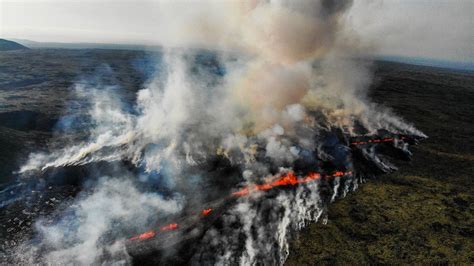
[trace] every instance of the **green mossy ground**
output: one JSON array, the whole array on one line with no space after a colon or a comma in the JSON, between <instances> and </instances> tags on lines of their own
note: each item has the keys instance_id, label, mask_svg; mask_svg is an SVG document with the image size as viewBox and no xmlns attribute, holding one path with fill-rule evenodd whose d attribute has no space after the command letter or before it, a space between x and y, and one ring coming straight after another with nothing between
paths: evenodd
<instances>
[{"instance_id":1,"label":"green mossy ground","mask_svg":"<svg viewBox=\"0 0 474 266\"><path fill-rule=\"evenodd\" d=\"M287 265L333 264L342 265L381 264L451 264L474 265L474 259L474 123L474 74L458 73L421 67L381 63L377 68L376 75L379 79L370 96L383 105L391 107L393 111L412 123L430 137L418 146L413 148L414 157L412 162L395 162L399 167L399 171L362 184L359 189L338 200L331 205L328 211L328 221L326 225L320 222L312 224L301 232L297 238L292 242Z\"/></svg>"}]
</instances>

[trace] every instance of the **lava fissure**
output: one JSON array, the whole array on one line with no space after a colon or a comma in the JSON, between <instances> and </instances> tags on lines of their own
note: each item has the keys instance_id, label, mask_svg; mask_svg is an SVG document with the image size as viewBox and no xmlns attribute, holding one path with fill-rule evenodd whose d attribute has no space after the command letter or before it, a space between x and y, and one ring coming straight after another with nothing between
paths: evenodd
<instances>
[{"instance_id":1,"label":"lava fissure","mask_svg":"<svg viewBox=\"0 0 474 266\"><path fill-rule=\"evenodd\" d=\"M299 178L291 171L287 172L289 173L284 174L280 177L274 181L258 185L247 186L231 194L231 197L241 197L250 195L252 193L260 191L266 191L278 187L290 186L294 186L306 183L324 178L328 179L348 175L352 175L351 171L344 172L342 171L337 171L331 174L321 175L323 174L312 172L301 178ZM159 230L152 230L145 232L133 237L129 238L129 240L144 240L155 237L159 232L163 232L175 230L179 228L178 223L171 223L161 227ZM201 211L201 216L207 216L212 212L212 208L206 208Z\"/></svg>"}]
</instances>

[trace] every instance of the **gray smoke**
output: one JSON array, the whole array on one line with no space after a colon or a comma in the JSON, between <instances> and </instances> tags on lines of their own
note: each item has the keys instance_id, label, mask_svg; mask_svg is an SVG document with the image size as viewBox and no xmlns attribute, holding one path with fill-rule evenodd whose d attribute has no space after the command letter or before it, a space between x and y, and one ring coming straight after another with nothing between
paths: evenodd
<instances>
[{"instance_id":1,"label":"gray smoke","mask_svg":"<svg viewBox=\"0 0 474 266\"><path fill-rule=\"evenodd\" d=\"M166 177L176 183L186 182L190 169L219 154L242 169L242 177L247 185L271 177L270 165L279 167L281 174L290 171L292 162L303 156L305 150L319 150L321 158L330 157L321 150L321 143L315 143L313 136L331 128L337 128L348 135L357 135L357 124L362 124L368 135L384 128L387 132L424 135L413 127L382 108L368 101L366 94L371 78L368 63L357 59L362 48L357 46L357 39L345 26L345 12L351 7L352 1L256 1L221 3L207 2L211 11L219 10L219 14L206 12L201 8L199 13L187 18L176 33L187 40L194 36L201 43L215 43L221 51L219 60L226 70L226 74L220 78L201 70L192 70L190 57L195 53L194 46L164 50L164 74L156 74L138 93L135 107L137 115L125 112L116 97L99 88L77 86L78 94L84 94L90 99L92 108L89 112L93 125L86 140L44 153L34 153L19 172L24 174L59 167L126 160L150 173L166 172ZM196 257L196 262L222 264L237 263L245 265L259 263L282 264L288 255L288 241L290 233L319 218L326 207L320 199L319 181L299 187L295 192L283 192L273 199L266 199L261 193L242 200L224 216L224 230L211 229L205 234ZM69 208L79 219L72 224L65 215L62 223L51 225L38 224L38 231L43 236L41 245L53 250L45 255L46 261L87 264L99 261L104 258L104 250L99 248L101 238L109 232L118 218L127 223L138 217L149 217L148 213L157 211L174 212L179 210L179 199L165 200L156 196L142 194L121 178L102 181L90 196L77 199L77 203ZM331 200L341 191L345 193L356 187L356 183L347 182L340 188L339 178L335 179ZM265 146L265 156L271 163L267 165L256 159L258 146ZM71 230L71 239L58 237ZM113 248L121 254L125 251L120 245ZM320 114L323 119L315 118L315 113Z\"/></svg>"}]
</instances>

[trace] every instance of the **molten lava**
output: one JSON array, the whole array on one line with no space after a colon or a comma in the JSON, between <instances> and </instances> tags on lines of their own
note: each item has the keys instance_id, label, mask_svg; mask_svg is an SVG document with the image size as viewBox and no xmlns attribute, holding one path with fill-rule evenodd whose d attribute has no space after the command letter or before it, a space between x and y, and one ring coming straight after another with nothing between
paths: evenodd
<instances>
[{"instance_id":1,"label":"molten lava","mask_svg":"<svg viewBox=\"0 0 474 266\"><path fill-rule=\"evenodd\" d=\"M276 187L289 186L294 186L305 183L306 183L323 178L331 178L343 176L353 174L350 171L346 172L338 171L328 175L322 175L318 173L310 173L304 177L298 178L291 170L289 172L281 176L277 179L273 181L266 183L258 185L248 186L241 189L231 194L232 197L240 197L248 195L251 193L259 191L266 191ZM128 240L145 240L154 237L156 234L156 232L152 230L133 237ZM172 223L167 225L160 227L160 231L164 232L174 230L178 228L178 223ZM205 216L209 215L212 211L212 207L201 211L201 215Z\"/></svg>"},{"instance_id":2,"label":"molten lava","mask_svg":"<svg viewBox=\"0 0 474 266\"><path fill-rule=\"evenodd\" d=\"M150 231L148 231L141 234L137 236L130 238L130 240L144 240L154 237L156 234L156 232L152 230Z\"/></svg>"},{"instance_id":3,"label":"molten lava","mask_svg":"<svg viewBox=\"0 0 474 266\"><path fill-rule=\"evenodd\" d=\"M202 214L203 216L207 216L212 210L211 208L203 210L202 209Z\"/></svg>"},{"instance_id":4,"label":"molten lava","mask_svg":"<svg viewBox=\"0 0 474 266\"><path fill-rule=\"evenodd\" d=\"M396 139L391 137L385 137L387 138L377 139L370 139L366 141L356 141L349 143L352 145L363 145L373 143L377 143L392 142ZM408 138L401 135L400 140L404 140Z\"/></svg>"},{"instance_id":5,"label":"molten lava","mask_svg":"<svg viewBox=\"0 0 474 266\"><path fill-rule=\"evenodd\" d=\"M139 235L129 238L129 240L144 240L149 239L153 237L157 234L157 232L153 230L150 230ZM165 231L169 231L174 230L178 228L178 224L176 223L172 223L161 227L160 230L160 231L164 232Z\"/></svg>"},{"instance_id":6,"label":"molten lava","mask_svg":"<svg viewBox=\"0 0 474 266\"><path fill-rule=\"evenodd\" d=\"M174 230L178 228L178 224L176 223L172 223L167 225L166 225L160 228L161 231L167 231Z\"/></svg>"},{"instance_id":7,"label":"molten lava","mask_svg":"<svg viewBox=\"0 0 474 266\"><path fill-rule=\"evenodd\" d=\"M265 183L260 185L250 186L245 187L237 192L232 193L233 196L238 196L238 197L247 195L253 192L260 191L264 191L269 190L276 187L287 186L293 186L304 183L310 182L322 178L321 174L317 173L310 173L304 177L300 178L296 177L294 173L291 171L274 181L269 183ZM338 171L332 174L323 176L326 178L332 178L340 176L353 174L350 171L346 172Z\"/></svg>"}]
</instances>

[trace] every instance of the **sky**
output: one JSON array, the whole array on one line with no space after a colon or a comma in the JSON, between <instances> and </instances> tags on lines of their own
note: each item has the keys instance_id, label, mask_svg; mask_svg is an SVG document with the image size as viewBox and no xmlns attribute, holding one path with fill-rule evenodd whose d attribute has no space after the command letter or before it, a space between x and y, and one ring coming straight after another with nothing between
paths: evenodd
<instances>
[{"instance_id":1,"label":"sky","mask_svg":"<svg viewBox=\"0 0 474 266\"><path fill-rule=\"evenodd\" d=\"M194 27L204 27L193 23L193 18L203 13L209 14L216 25L226 25L226 14L220 10L219 5L224 5L226 0L204 0L215 4L203 4L205 1L187 0L81 0L0 0L0 38L12 38L46 42L83 42L104 43L180 45L180 42L199 39L194 36ZM465 62L474 62L474 0L354 0L354 4L347 15L347 24L360 38L361 43L372 48L370 52L379 55L418 57ZM187 28L184 32L183 25Z\"/></svg>"}]
</instances>

